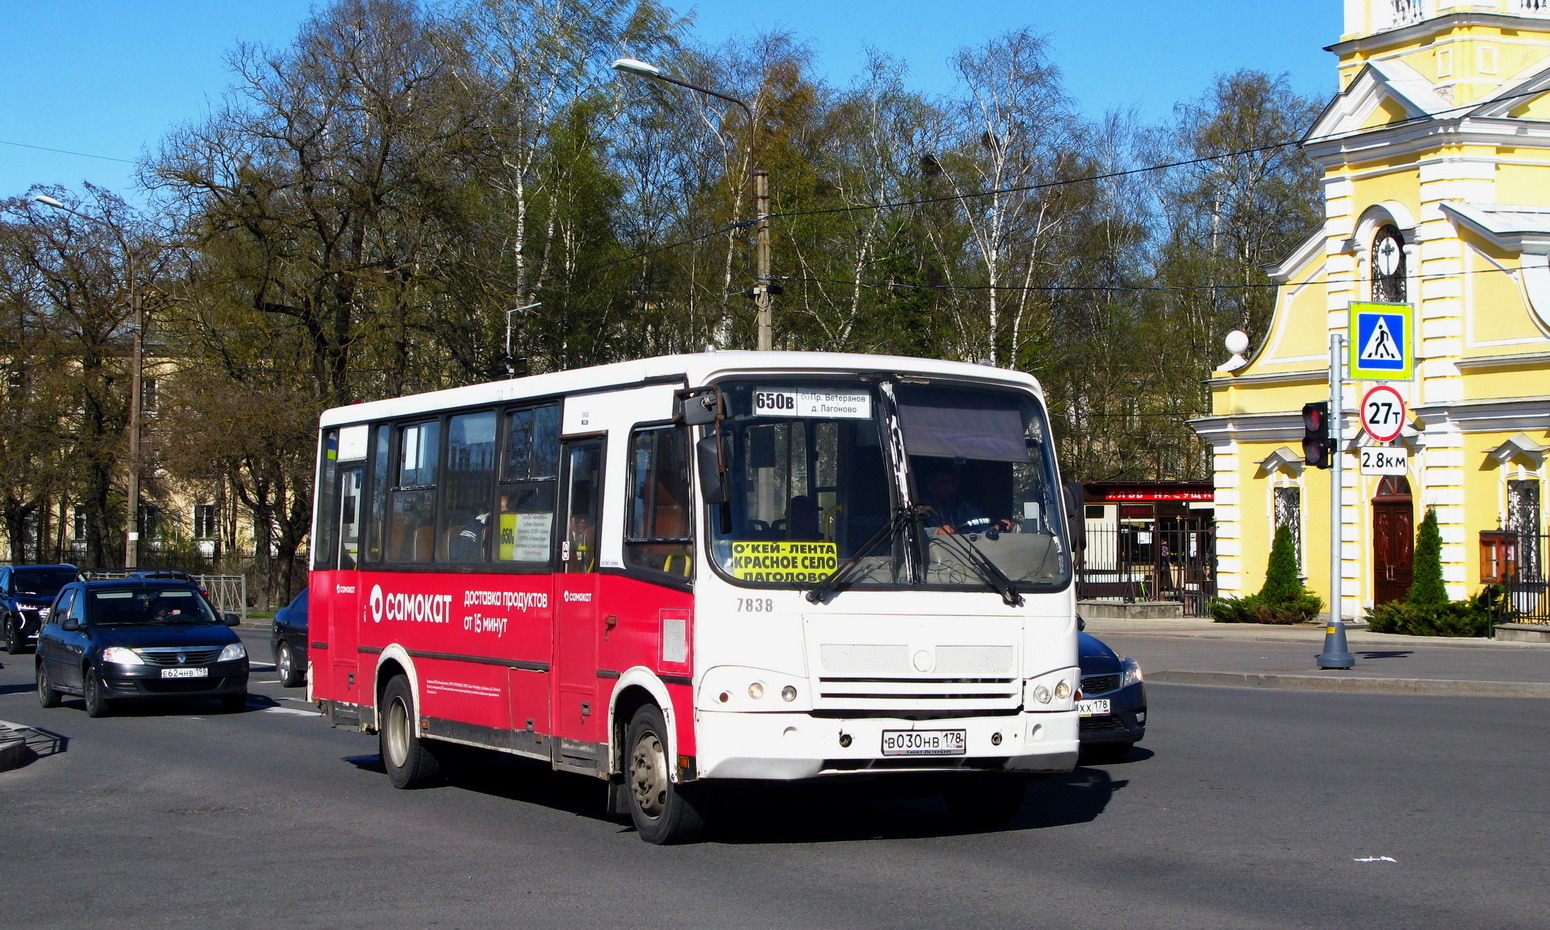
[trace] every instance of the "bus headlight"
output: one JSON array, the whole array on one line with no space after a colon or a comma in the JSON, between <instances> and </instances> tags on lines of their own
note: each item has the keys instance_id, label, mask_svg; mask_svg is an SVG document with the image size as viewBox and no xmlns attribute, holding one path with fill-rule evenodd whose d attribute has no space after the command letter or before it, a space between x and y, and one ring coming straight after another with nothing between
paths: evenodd
<instances>
[{"instance_id":1,"label":"bus headlight","mask_svg":"<svg viewBox=\"0 0 1550 930\"><path fill-rule=\"evenodd\" d=\"M1046 673L1027 680L1024 687L1024 710L1044 712L1064 711L1072 709L1080 672L1079 668L1065 668Z\"/></svg>"},{"instance_id":2,"label":"bus headlight","mask_svg":"<svg viewBox=\"0 0 1550 930\"><path fill-rule=\"evenodd\" d=\"M703 709L722 711L794 712L811 710L810 699L803 700L805 679L797 675L772 670L733 666L721 666L707 670L697 687L697 705Z\"/></svg>"}]
</instances>

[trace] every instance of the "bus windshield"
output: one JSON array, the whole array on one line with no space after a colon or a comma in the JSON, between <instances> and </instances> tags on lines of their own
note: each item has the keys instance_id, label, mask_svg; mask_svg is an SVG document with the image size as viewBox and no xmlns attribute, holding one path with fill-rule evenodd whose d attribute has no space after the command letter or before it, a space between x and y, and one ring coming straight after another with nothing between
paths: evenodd
<instances>
[{"instance_id":1,"label":"bus windshield","mask_svg":"<svg viewBox=\"0 0 1550 930\"><path fill-rule=\"evenodd\" d=\"M1068 583L1071 571L1046 418L1037 398L1029 392L957 383L866 381L769 381L722 384L727 416L720 427L728 469L729 503L711 508L711 553L720 572L739 585L808 588L843 583L845 587L919 587L1000 591L1009 603L1020 602L1016 591L1053 590Z\"/></svg>"}]
</instances>

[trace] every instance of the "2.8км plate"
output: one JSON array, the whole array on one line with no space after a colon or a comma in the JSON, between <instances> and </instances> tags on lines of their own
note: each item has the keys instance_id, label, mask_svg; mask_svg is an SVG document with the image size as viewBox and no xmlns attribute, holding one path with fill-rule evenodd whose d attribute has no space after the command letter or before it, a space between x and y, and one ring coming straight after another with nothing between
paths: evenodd
<instances>
[{"instance_id":1,"label":"2.8\u043a\u043c plate","mask_svg":"<svg viewBox=\"0 0 1550 930\"><path fill-rule=\"evenodd\" d=\"M964 755L966 751L966 731L962 729L946 730L884 730L882 734L882 756L909 756Z\"/></svg>"}]
</instances>

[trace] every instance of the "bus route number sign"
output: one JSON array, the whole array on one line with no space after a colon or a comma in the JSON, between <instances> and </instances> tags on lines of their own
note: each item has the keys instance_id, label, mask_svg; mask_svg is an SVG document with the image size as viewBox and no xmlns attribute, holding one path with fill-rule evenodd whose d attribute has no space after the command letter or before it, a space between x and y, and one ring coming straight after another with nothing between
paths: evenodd
<instances>
[{"instance_id":1,"label":"bus route number sign","mask_svg":"<svg viewBox=\"0 0 1550 930\"><path fill-rule=\"evenodd\" d=\"M1404 426L1406 409L1404 400L1396 389L1388 385L1377 385L1364 392L1360 407L1360 417L1363 430L1374 440L1380 442L1391 442L1399 436Z\"/></svg>"}]
</instances>

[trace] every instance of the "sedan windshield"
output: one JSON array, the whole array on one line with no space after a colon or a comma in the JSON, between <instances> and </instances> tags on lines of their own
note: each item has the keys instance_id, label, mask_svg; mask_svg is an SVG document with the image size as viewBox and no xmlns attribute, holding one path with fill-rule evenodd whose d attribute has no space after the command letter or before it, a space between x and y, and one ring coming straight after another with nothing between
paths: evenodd
<instances>
[{"instance_id":1,"label":"sedan windshield","mask_svg":"<svg viewBox=\"0 0 1550 930\"><path fill-rule=\"evenodd\" d=\"M67 569L19 569L12 572L12 586L15 593L38 596L53 596L65 585L75 581L78 576L75 571Z\"/></svg>"},{"instance_id":2,"label":"sedan windshield","mask_svg":"<svg viewBox=\"0 0 1550 930\"><path fill-rule=\"evenodd\" d=\"M218 622L206 603L195 590L185 587L161 589L138 587L130 589L103 589L91 591L89 614L92 623L103 626L168 624L201 624Z\"/></svg>"},{"instance_id":3,"label":"sedan windshield","mask_svg":"<svg viewBox=\"0 0 1550 930\"><path fill-rule=\"evenodd\" d=\"M728 467L729 503L712 509L710 525L714 562L732 581L749 585L827 590L838 585L934 587L998 591L1012 604L1020 591L1064 586L1070 572L1046 422L1037 398L1025 391L958 384L774 380L723 386L727 417L720 427Z\"/></svg>"}]
</instances>

